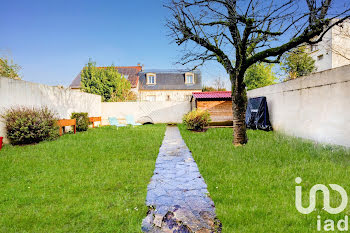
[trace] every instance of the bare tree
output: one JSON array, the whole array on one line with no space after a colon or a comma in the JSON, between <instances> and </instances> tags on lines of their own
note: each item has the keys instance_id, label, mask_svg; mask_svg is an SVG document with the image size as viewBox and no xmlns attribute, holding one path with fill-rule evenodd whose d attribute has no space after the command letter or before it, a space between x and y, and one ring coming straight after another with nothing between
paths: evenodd
<instances>
[{"instance_id":1,"label":"bare tree","mask_svg":"<svg viewBox=\"0 0 350 233\"><path fill-rule=\"evenodd\" d=\"M170 0L166 6L171 12L166 25L170 28L170 34L178 45L185 45L186 52L181 60L181 64L193 64L194 68L203 64L209 60L215 60L223 66L229 75L232 86L232 94L234 137L233 141L234 145L241 145L247 142L245 122L245 114L247 101L244 77L246 70L253 64L260 62L277 63L285 52L303 43L316 43L322 40L324 33L334 26L342 22L349 17L349 10L348 6L332 8L332 0L281 0L277 1L251 0ZM335 18L339 20L334 23L329 23ZM339 13L336 9L342 9Z\"/></svg>"},{"instance_id":2,"label":"bare tree","mask_svg":"<svg viewBox=\"0 0 350 233\"><path fill-rule=\"evenodd\" d=\"M225 86L225 83L222 79L220 75L219 77L214 80L213 85L214 83L214 87L217 91L221 91L226 90Z\"/></svg>"}]
</instances>

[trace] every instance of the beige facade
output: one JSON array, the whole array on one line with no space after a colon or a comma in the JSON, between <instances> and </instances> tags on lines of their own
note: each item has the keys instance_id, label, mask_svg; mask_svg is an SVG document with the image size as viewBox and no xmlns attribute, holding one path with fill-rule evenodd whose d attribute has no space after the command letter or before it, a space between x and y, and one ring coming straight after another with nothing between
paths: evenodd
<instances>
[{"instance_id":1,"label":"beige facade","mask_svg":"<svg viewBox=\"0 0 350 233\"><path fill-rule=\"evenodd\" d=\"M200 92L203 90L139 90L139 101L157 102L162 101L190 101L193 92Z\"/></svg>"},{"instance_id":2,"label":"beige facade","mask_svg":"<svg viewBox=\"0 0 350 233\"><path fill-rule=\"evenodd\" d=\"M317 72L335 68L346 65L350 65L350 21L347 21L340 26L336 26L329 30L324 36L322 41L315 45L310 45L310 53L311 57L315 60L315 64Z\"/></svg>"}]
</instances>

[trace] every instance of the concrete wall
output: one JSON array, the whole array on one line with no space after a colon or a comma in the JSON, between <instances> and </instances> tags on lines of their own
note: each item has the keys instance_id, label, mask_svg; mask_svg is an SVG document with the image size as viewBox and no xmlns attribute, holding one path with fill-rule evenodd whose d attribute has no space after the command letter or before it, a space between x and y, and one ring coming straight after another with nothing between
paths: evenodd
<instances>
[{"instance_id":1,"label":"concrete wall","mask_svg":"<svg viewBox=\"0 0 350 233\"><path fill-rule=\"evenodd\" d=\"M38 107L42 106L46 106L56 112L59 118L70 118L71 112L88 112L90 116L101 116L101 97L98 95L89 94L62 88L55 87L39 84L24 81L5 78L0 77L0 114L7 108L15 106L34 106ZM3 122L0 122L0 136L5 136L4 126Z\"/></svg>"},{"instance_id":2,"label":"concrete wall","mask_svg":"<svg viewBox=\"0 0 350 233\"><path fill-rule=\"evenodd\" d=\"M133 115L135 120L136 121L142 123L148 122L159 123L181 123L183 115L189 112L191 107L189 102L177 102L168 101L164 102L108 102L102 103L102 114L103 124L108 124L108 117L116 117L121 123L125 123L125 117L128 115Z\"/></svg>"},{"instance_id":3,"label":"concrete wall","mask_svg":"<svg viewBox=\"0 0 350 233\"><path fill-rule=\"evenodd\" d=\"M299 137L310 139L324 143L336 144L350 147L350 65L334 69L316 73L311 75L286 82L248 91L248 97L266 96L267 98L270 116L274 130L281 131L287 134Z\"/></svg>"}]
</instances>

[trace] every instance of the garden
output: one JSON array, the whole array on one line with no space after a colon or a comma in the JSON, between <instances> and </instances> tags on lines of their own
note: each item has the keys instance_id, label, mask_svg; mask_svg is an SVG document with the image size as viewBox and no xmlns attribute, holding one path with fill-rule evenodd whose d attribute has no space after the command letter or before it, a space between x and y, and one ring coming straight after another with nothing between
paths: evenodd
<instances>
[{"instance_id":1,"label":"garden","mask_svg":"<svg viewBox=\"0 0 350 233\"><path fill-rule=\"evenodd\" d=\"M108 126L93 129L75 134L67 134L54 141L45 141L35 145L19 146L5 145L0 152L0 232L139 232L141 222L147 211L145 204L147 185L152 175L156 158L164 135L165 125L159 125L147 125L140 127L125 127L118 130L114 127Z\"/></svg>"},{"instance_id":2,"label":"garden","mask_svg":"<svg viewBox=\"0 0 350 233\"><path fill-rule=\"evenodd\" d=\"M202 175L208 186L208 191L216 206L216 213L223 226L222 232L316 232L318 216L319 214L323 230L325 219L332 219L335 223L335 229L338 220L344 219L350 212L348 206L342 213L335 215L330 214L323 210L323 196L321 191L317 193L316 211L306 215L299 213L295 206L295 186L300 185L295 182L296 177L302 177L301 185L303 189L302 198L304 207L309 206L309 191L314 184L337 184L343 187L346 191L350 192L350 180L346 178L350 173L350 151L340 147L319 144L309 141L283 135L278 133L253 130L248 130L249 143L242 147L233 147L232 142L232 128L220 128L210 129L204 133L188 131L184 125L179 126L183 138L192 153ZM335 191L331 191L331 207L339 206L341 199L340 195Z\"/></svg>"},{"instance_id":3,"label":"garden","mask_svg":"<svg viewBox=\"0 0 350 233\"><path fill-rule=\"evenodd\" d=\"M77 113L73 114L78 123L78 134L69 133L58 138L57 127L53 122L55 118L46 108L37 111L32 109L11 110L7 112L8 121L7 130L12 129L12 145L5 145L0 152L0 232L75 232L79 231L98 232L141 232L140 225L148 210L145 204L148 184L153 174L155 163L166 129L166 124L146 125L135 127L124 127L106 126L95 128L88 128L87 114ZM304 207L309 205L309 190L316 184L338 184L346 189L350 188L350 181L346 178L350 172L350 151L341 146L330 146L288 136L279 133L254 130L248 130L249 144L236 148L232 143L232 128L207 128L211 116L205 111L193 111L184 116L184 124L178 124L182 137L190 150L208 187L209 194L215 204L217 217L222 223L222 232L313 232L328 219L337 222L347 218L350 211L348 207L341 214L331 215L323 210L323 197L321 192L317 193L316 211L308 215L300 214L295 207L295 185L303 186L302 203ZM341 201L341 196L332 190L331 207L338 206ZM39 138L27 133L29 128L36 133ZM302 179L301 185L294 182L298 176Z\"/></svg>"}]
</instances>

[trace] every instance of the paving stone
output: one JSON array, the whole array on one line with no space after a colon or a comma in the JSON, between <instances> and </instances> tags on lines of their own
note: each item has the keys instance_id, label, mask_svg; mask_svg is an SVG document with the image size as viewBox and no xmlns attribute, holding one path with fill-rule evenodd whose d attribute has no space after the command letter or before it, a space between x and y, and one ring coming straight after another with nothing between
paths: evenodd
<instances>
[{"instance_id":1,"label":"paving stone","mask_svg":"<svg viewBox=\"0 0 350 233\"><path fill-rule=\"evenodd\" d=\"M163 215L159 214L155 214L153 222L154 226L161 228L162 226Z\"/></svg>"},{"instance_id":2,"label":"paving stone","mask_svg":"<svg viewBox=\"0 0 350 233\"><path fill-rule=\"evenodd\" d=\"M221 232L221 222L216 218L214 202L208 196L207 187L190 152L182 138L180 133L177 127L167 127L166 133L156 161L154 174L147 188L148 191L146 199L146 203L151 209L141 225L144 232L156 233L161 232L166 233L181 232L186 233L195 232L199 233L210 232Z\"/></svg>"}]
</instances>

